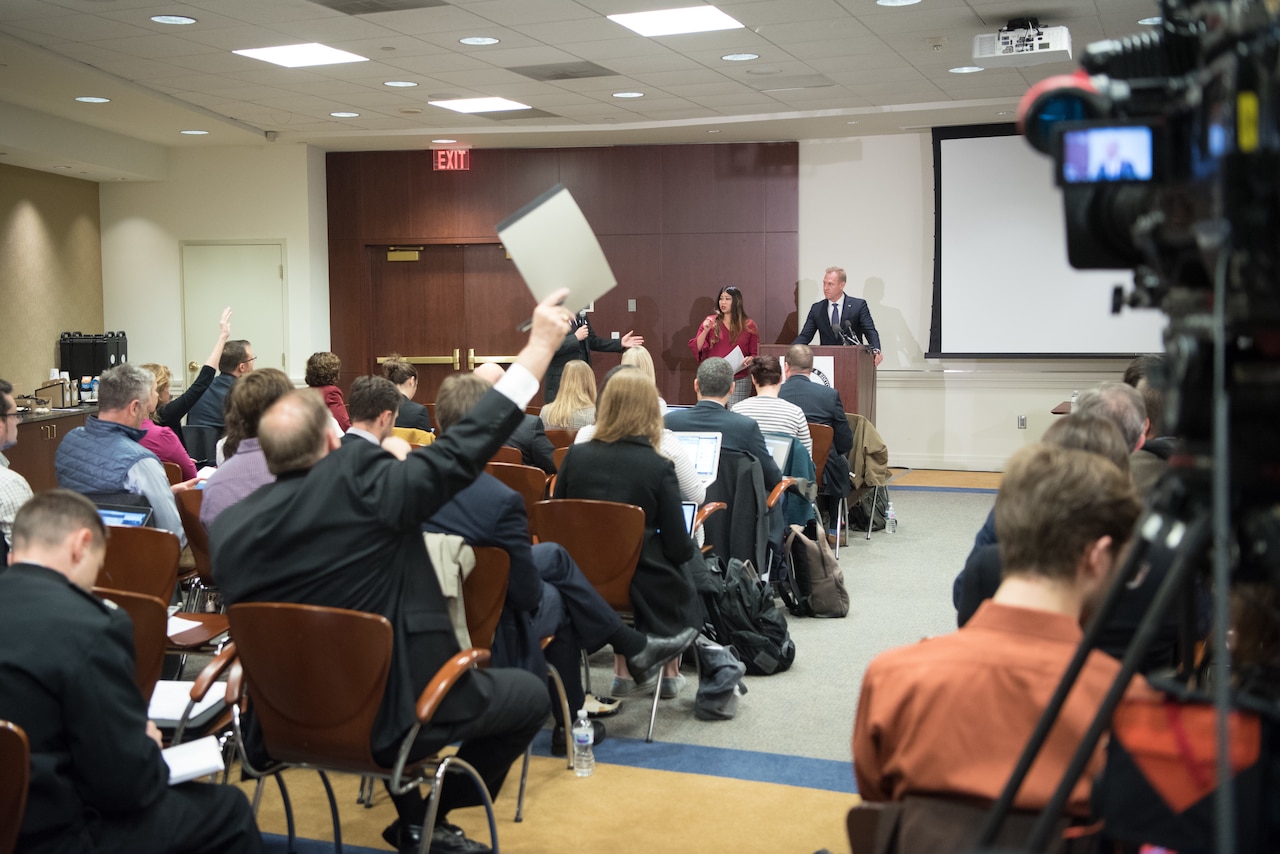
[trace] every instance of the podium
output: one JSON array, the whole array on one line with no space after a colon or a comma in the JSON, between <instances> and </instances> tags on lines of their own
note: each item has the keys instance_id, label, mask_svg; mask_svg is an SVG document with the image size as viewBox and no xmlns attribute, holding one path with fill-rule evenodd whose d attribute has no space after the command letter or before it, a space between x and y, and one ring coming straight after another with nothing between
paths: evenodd
<instances>
[{"instance_id":1,"label":"podium","mask_svg":"<svg viewBox=\"0 0 1280 854\"><path fill-rule=\"evenodd\" d=\"M846 410L864 416L874 425L876 400L876 369L871 348L863 345L853 346L811 346L814 356L829 356L833 358L835 376L831 378L833 387L838 390ZM760 355L773 355L783 362L790 345L775 345L760 343L759 348Z\"/></svg>"}]
</instances>

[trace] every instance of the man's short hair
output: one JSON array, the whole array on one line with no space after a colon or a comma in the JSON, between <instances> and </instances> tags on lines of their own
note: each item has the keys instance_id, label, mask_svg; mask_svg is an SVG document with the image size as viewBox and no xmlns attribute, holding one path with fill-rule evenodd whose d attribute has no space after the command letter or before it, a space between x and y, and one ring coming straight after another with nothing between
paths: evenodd
<instances>
[{"instance_id":1,"label":"man's short hair","mask_svg":"<svg viewBox=\"0 0 1280 854\"><path fill-rule=\"evenodd\" d=\"M350 419L354 422L373 422L385 411L390 411L394 417L397 413L403 396L392 382L385 377L365 375L355 378L351 384L347 408Z\"/></svg>"},{"instance_id":2,"label":"man's short hair","mask_svg":"<svg viewBox=\"0 0 1280 854\"><path fill-rule=\"evenodd\" d=\"M309 469L324 456L327 447L326 435L330 427L330 413L320 394L312 389L293 390L284 395L269 407L260 420L258 438L271 473L277 476L289 472Z\"/></svg>"},{"instance_id":3,"label":"man's short hair","mask_svg":"<svg viewBox=\"0 0 1280 854\"><path fill-rule=\"evenodd\" d=\"M127 408L133 400L139 400L144 408L148 405L151 393L155 385L155 378L153 374L136 365L127 362L103 372L100 377L98 396L99 410L108 412Z\"/></svg>"},{"instance_id":4,"label":"man's short hair","mask_svg":"<svg viewBox=\"0 0 1280 854\"><path fill-rule=\"evenodd\" d=\"M1062 448L1071 448L1099 454L1109 460L1125 473L1130 473L1130 451L1118 426L1109 419L1077 412L1073 412L1054 421L1045 432L1041 441L1046 444Z\"/></svg>"},{"instance_id":5,"label":"man's short hair","mask_svg":"<svg viewBox=\"0 0 1280 854\"><path fill-rule=\"evenodd\" d=\"M721 398L729 395L734 379L734 372L727 360L719 357L709 357L699 365L696 376L700 395L707 398Z\"/></svg>"},{"instance_id":6,"label":"man's short hair","mask_svg":"<svg viewBox=\"0 0 1280 854\"><path fill-rule=\"evenodd\" d=\"M13 521L11 536L14 549L18 551L37 545L53 548L61 544L67 536L81 529L88 529L92 532L94 544L104 548L106 540L106 530L96 506L81 494L65 489L54 489L37 493L20 508Z\"/></svg>"},{"instance_id":7,"label":"man's short hair","mask_svg":"<svg viewBox=\"0 0 1280 854\"><path fill-rule=\"evenodd\" d=\"M824 272L824 279L826 274L835 273L837 274L837 280L842 284L847 282L847 274L843 267L835 266L830 266Z\"/></svg>"},{"instance_id":8,"label":"man's short hair","mask_svg":"<svg viewBox=\"0 0 1280 854\"><path fill-rule=\"evenodd\" d=\"M1029 574L1064 581L1073 579L1080 559L1091 544L1103 536L1112 537L1112 552L1117 555L1128 539L1142 507L1131 479L1103 456L1087 451L1036 444L1017 451L1006 468L995 506L995 519L1001 562L1005 575Z\"/></svg>"},{"instance_id":9,"label":"man's short hair","mask_svg":"<svg viewBox=\"0 0 1280 854\"><path fill-rule=\"evenodd\" d=\"M1153 367L1164 364L1165 356L1161 354L1143 354L1136 356L1125 369L1122 381L1127 385L1137 388L1141 380L1148 377Z\"/></svg>"},{"instance_id":10,"label":"man's short hair","mask_svg":"<svg viewBox=\"0 0 1280 854\"><path fill-rule=\"evenodd\" d=\"M442 383L438 392L435 407L435 415L438 433L442 435L476 406L493 386L486 380L473 374L455 374L447 377Z\"/></svg>"},{"instance_id":11,"label":"man's short hair","mask_svg":"<svg viewBox=\"0 0 1280 854\"><path fill-rule=\"evenodd\" d=\"M779 360L775 355L755 356L750 369L750 375L757 385L762 387L778 385L781 381L781 368Z\"/></svg>"},{"instance_id":12,"label":"man's short hair","mask_svg":"<svg viewBox=\"0 0 1280 854\"><path fill-rule=\"evenodd\" d=\"M13 390L13 385L4 379L0 379L0 411L0 416L9 414L7 402L4 400L5 396L11 395Z\"/></svg>"},{"instance_id":13,"label":"man's short hair","mask_svg":"<svg viewBox=\"0 0 1280 854\"><path fill-rule=\"evenodd\" d=\"M234 373L240 364L248 358L248 347L252 345L248 340L240 339L226 341L219 362L219 371L228 374Z\"/></svg>"},{"instance_id":14,"label":"man's short hair","mask_svg":"<svg viewBox=\"0 0 1280 854\"><path fill-rule=\"evenodd\" d=\"M1146 410L1141 396L1137 390L1123 383L1111 381L1102 383L1081 393L1072 411L1110 419L1119 427L1131 451L1136 450L1145 433Z\"/></svg>"},{"instance_id":15,"label":"man's short hair","mask_svg":"<svg viewBox=\"0 0 1280 854\"><path fill-rule=\"evenodd\" d=\"M813 367L813 355L811 347L805 344L793 344L788 350L786 356L787 365L790 372L810 372Z\"/></svg>"}]
</instances>

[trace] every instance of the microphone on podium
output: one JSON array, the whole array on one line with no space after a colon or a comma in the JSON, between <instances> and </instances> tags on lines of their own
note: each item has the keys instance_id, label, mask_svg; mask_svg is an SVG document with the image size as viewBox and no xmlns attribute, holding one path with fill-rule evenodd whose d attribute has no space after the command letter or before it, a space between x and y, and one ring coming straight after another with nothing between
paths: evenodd
<instances>
[{"instance_id":1,"label":"microphone on podium","mask_svg":"<svg viewBox=\"0 0 1280 854\"><path fill-rule=\"evenodd\" d=\"M847 317L841 322L840 331L843 344L856 346L858 343L857 336L851 331L852 319Z\"/></svg>"}]
</instances>

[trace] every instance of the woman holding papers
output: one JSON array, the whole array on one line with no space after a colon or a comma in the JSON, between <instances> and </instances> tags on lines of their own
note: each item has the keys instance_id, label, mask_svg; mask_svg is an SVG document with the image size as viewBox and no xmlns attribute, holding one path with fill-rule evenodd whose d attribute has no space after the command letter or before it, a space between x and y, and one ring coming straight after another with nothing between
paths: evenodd
<instances>
[{"instance_id":1,"label":"woman holding papers","mask_svg":"<svg viewBox=\"0 0 1280 854\"><path fill-rule=\"evenodd\" d=\"M716 356L724 358L736 365L733 390L729 403L729 407L750 396L751 390L749 371L752 359L758 354L759 334L757 326L745 313L741 291L735 286L725 286L720 290L717 301L718 309L716 313L707 317L701 324L695 337L688 341L700 364L705 358Z\"/></svg>"}]
</instances>

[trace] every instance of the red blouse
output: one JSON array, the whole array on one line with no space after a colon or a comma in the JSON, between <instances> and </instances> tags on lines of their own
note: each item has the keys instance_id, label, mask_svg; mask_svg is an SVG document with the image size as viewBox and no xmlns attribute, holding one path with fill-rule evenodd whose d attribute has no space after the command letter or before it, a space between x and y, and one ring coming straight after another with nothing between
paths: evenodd
<instances>
[{"instance_id":1,"label":"red blouse","mask_svg":"<svg viewBox=\"0 0 1280 854\"><path fill-rule=\"evenodd\" d=\"M729 340L729 328L721 321L719 340L713 343L711 332L707 336L705 346L699 351L697 333L689 342L689 347L695 354L699 363L712 356L725 357L736 347L740 347L744 356L758 356L759 332L755 322L748 318L743 330L735 341ZM735 373L735 380L749 376L750 366L746 365Z\"/></svg>"}]
</instances>

